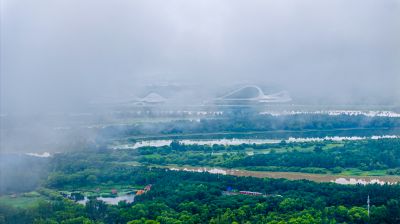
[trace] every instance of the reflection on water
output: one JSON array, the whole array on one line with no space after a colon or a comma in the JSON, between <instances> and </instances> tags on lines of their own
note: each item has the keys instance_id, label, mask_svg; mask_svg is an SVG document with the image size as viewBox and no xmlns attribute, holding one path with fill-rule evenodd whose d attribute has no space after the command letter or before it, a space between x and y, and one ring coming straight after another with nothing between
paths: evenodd
<instances>
[{"instance_id":1,"label":"reflection on water","mask_svg":"<svg viewBox=\"0 0 400 224\"><path fill-rule=\"evenodd\" d=\"M204 140L180 140L179 142L182 144L189 145L193 145L197 144L198 145L210 145L210 146L215 144L222 145L232 145L251 144L274 144L281 142L281 140L271 139L237 139L233 138L235 139L224 139Z\"/></svg>"},{"instance_id":2,"label":"reflection on water","mask_svg":"<svg viewBox=\"0 0 400 224\"><path fill-rule=\"evenodd\" d=\"M397 182L384 181L377 179L372 179L368 180L364 179L348 178L337 178L337 179L330 181L332 182L340 184L349 184L351 185L360 184L364 185L369 184L377 184L381 185L388 184L394 184Z\"/></svg>"},{"instance_id":3,"label":"reflection on water","mask_svg":"<svg viewBox=\"0 0 400 224\"><path fill-rule=\"evenodd\" d=\"M252 144L269 144L278 143L282 141L280 140L268 139L225 139L203 140L190 140L186 139L188 140L180 140L179 143L187 145L207 145L211 146L215 144L220 145L231 145ZM143 141L137 142L133 144L124 144L118 145L113 147L113 149L134 149L147 146L156 147L169 146L172 142L172 140L149 140L147 141Z\"/></svg>"},{"instance_id":4,"label":"reflection on water","mask_svg":"<svg viewBox=\"0 0 400 224\"><path fill-rule=\"evenodd\" d=\"M207 168L201 167L203 168L169 168L170 170L174 170L179 171L179 170L191 172L206 172L214 174L221 174L225 175L229 173L226 170L217 168Z\"/></svg>"},{"instance_id":5,"label":"reflection on water","mask_svg":"<svg viewBox=\"0 0 400 224\"><path fill-rule=\"evenodd\" d=\"M42 154L38 153L25 153L25 155L36 157L44 158L51 157L51 154L48 152L43 152Z\"/></svg>"},{"instance_id":6,"label":"reflection on water","mask_svg":"<svg viewBox=\"0 0 400 224\"><path fill-rule=\"evenodd\" d=\"M221 138L223 139L195 140L186 139L184 140L179 140L179 143L187 145L207 145L211 146L215 144L220 145L226 145L259 144L274 144L279 143L283 140L289 142L308 142L329 140L330 141L345 141L343 140L351 141L367 139L380 139L395 138L399 138L400 136L396 135L384 135L380 136L363 137L357 136L333 136L319 137L299 138L295 138L291 137L284 139L238 139L234 138L230 139ZM122 144L111 147L114 149L134 149L146 146L158 147L167 146L171 144L173 140L148 140L144 141L140 141L133 144Z\"/></svg>"},{"instance_id":7,"label":"reflection on water","mask_svg":"<svg viewBox=\"0 0 400 224\"><path fill-rule=\"evenodd\" d=\"M364 185L369 184L395 184L400 182L400 178L397 176L368 177L350 177L335 175L329 175L315 174L292 172L283 172L261 171L254 171L231 169L214 168L198 167L168 167L169 170L183 171L192 172L206 172L216 174L228 175L241 176L250 176L260 178L283 178L291 180L309 180L319 182L331 182L339 184L352 185L360 184Z\"/></svg>"},{"instance_id":8,"label":"reflection on water","mask_svg":"<svg viewBox=\"0 0 400 224\"><path fill-rule=\"evenodd\" d=\"M395 118L400 117L400 113L397 113L393 111L374 111L368 110L370 111L350 110L321 110L317 111L268 111L260 112L260 114L265 115L279 116L292 115L307 114L318 115L320 114L332 116L346 115L351 116L361 116L359 115L370 117L388 117Z\"/></svg>"},{"instance_id":9,"label":"reflection on water","mask_svg":"<svg viewBox=\"0 0 400 224\"><path fill-rule=\"evenodd\" d=\"M121 201L127 201L125 202L130 203L134 202L135 196L134 194L128 194L130 195L125 195L114 197L98 197L95 199L102 201L103 201L107 204L114 205L119 205L117 204ZM86 203L89 199L86 197L82 200L77 201L77 203L84 205L86 204Z\"/></svg>"}]
</instances>

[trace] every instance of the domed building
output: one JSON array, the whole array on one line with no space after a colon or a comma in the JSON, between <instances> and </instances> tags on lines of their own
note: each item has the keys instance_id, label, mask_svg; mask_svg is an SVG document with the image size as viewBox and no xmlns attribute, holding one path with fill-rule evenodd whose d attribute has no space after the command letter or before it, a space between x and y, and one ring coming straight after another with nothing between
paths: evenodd
<instances>
[{"instance_id":1,"label":"domed building","mask_svg":"<svg viewBox=\"0 0 400 224\"><path fill-rule=\"evenodd\" d=\"M288 102L292 100L288 92L284 91L272 94L266 95L260 87L255 85L247 85L240 88L230 92L226 94L221 97L216 98L215 101L218 104L223 104L232 105L239 104L237 105L243 104L247 104L254 103L252 104L265 103L281 103Z\"/></svg>"}]
</instances>

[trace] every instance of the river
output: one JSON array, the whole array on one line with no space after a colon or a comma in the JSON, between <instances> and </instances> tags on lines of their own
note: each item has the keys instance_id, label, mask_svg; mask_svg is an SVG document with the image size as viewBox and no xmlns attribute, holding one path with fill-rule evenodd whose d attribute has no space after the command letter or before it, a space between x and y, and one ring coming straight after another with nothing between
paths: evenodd
<instances>
[{"instance_id":1,"label":"river","mask_svg":"<svg viewBox=\"0 0 400 224\"><path fill-rule=\"evenodd\" d=\"M377 139L400 138L400 135L374 135L369 137L353 136L336 136L314 137L298 138L292 137L281 139L257 139L247 138L241 139L242 138L237 138L207 139L189 139L177 140L180 144L191 145L209 145L211 146L215 144L220 145L226 145L257 144L274 144L278 143L282 141L291 142L303 142L322 141L326 140L331 141L352 141L370 139L376 140ZM130 144L118 144L111 147L114 149L135 149L148 146L154 147L158 147L167 146L171 144L173 140L171 139L164 139L162 140L144 140L140 141Z\"/></svg>"},{"instance_id":2,"label":"river","mask_svg":"<svg viewBox=\"0 0 400 224\"><path fill-rule=\"evenodd\" d=\"M106 204L115 205L119 205L117 204L121 201L127 201L125 202L130 203L134 202L135 196L134 194L126 194L128 195L123 195L115 197L98 197L95 199L105 202ZM80 200L76 202L83 205L85 205L88 200L89 200L88 197L85 196L83 200Z\"/></svg>"},{"instance_id":3,"label":"river","mask_svg":"<svg viewBox=\"0 0 400 224\"><path fill-rule=\"evenodd\" d=\"M233 169L216 168L200 167L185 167L169 166L164 168L171 170L178 170L190 172L206 172L216 174L226 175L243 176L248 176L260 178L283 178L291 180L309 180L317 182L330 182L340 184L348 184L352 185L359 184L381 184L379 185L388 184L393 184L400 183L400 176L351 176L323 174L314 174L295 172L281 172L259 171L253 171Z\"/></svg>"}]
</instances>

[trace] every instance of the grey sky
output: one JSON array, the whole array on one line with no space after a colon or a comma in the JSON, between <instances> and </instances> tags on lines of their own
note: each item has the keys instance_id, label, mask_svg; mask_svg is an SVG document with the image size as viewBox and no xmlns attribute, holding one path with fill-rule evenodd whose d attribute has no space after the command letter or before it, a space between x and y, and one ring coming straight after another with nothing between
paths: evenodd
<instances>
[{"instance_id":1,"label":"grey sky","mask_svg":"<svg viewBox=\"0 0 400 224\"><path fill-rule=\"evenodd\" d=\"M311 96L334 96L346 102L353 96L375 96L400 101L400 14L400 0L341 0L211 1L132 1L124 0L110 1L88 0L2 0L1 23L1 106L18 110L52 104L63 106L85 101L102 94L125 94L137 84L159 80L177 80L207 86L214 86L218 84L245 82L279 86L296 95Z\"/></svg>"}]
</instances>

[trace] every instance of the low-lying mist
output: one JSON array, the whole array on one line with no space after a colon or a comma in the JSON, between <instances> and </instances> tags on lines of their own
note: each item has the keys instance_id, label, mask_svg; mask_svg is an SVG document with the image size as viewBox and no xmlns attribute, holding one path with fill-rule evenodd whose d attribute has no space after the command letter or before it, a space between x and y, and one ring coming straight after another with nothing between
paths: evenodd
<instances>
[{"instance_id":1,"label":"low-lying mist","mask_svg":"<svg viewBox=\"0 0 400 224\"><path fill-rule=\"evenodd\" d=\"M255 1L205 1L197 2L175 1L120 1L116 2L98 1L51 1L3 0L1 10L1 31L0 122L1 151L56 151L60 148L82 148L100 141L98 131L108 126L119 126L184 119L195 120L213 117L223 111L238 110L216 104L215 99L246 85L255 85L261 87L265 96L283 91L290 95L291 101L256 105L257 111L269 109L291 110L300 106L317 110L328 107L332 109L399 110L400 100L400 28L400 3L396 1L315 1L311 0ZM64 146L54 150L55 144Z\"/></svg>"}]
</instances>

